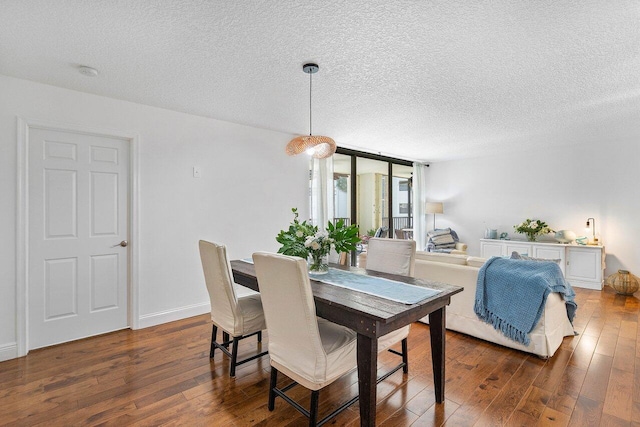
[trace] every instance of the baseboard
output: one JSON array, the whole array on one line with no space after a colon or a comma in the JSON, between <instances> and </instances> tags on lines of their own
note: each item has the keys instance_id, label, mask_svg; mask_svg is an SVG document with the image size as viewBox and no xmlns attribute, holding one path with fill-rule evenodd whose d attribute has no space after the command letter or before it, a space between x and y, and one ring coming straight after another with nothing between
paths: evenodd
<instances>
[{"instance_id":1,"label":"baseboard","mask_svg":"<svg viewBox=\"0 0 640 427\"><path fill-rule=\"evenodd\" d=\"M210 302L204 302L206 303L201 303L169 310L143 315L139 317L138 325L140 329L157 325L174 321L211 312Z\"/></svg>"},{"instance_id":2,"label":"baseboard","mask_svg":"<svg viewBox=\"0 0 640 427\"><path fill-rule=\"evenodd\" d=\"M3 344L5 345L0 345L0 362L8 360L18 358L17 345L14 341L13 343Z\"/></svg>"}]
</instances>

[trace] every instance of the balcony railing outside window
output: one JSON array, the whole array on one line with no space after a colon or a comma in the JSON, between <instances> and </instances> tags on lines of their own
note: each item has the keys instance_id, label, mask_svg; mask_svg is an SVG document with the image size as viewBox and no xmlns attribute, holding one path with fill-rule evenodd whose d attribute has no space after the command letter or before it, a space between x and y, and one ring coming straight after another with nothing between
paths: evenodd
<instances>
[{"instance_id":1,"label":"balcony railing outside window","mask_svg":"<svg viewBox=\"0 0 640 427\"><path fill-rule=\"evenodd\" d=\"M393 229L396 230L402 229L413 228L412 217L393 217ZM384 227L389 227L389 217L383 217L382 222Z\"/></svg>"}]
</instances>

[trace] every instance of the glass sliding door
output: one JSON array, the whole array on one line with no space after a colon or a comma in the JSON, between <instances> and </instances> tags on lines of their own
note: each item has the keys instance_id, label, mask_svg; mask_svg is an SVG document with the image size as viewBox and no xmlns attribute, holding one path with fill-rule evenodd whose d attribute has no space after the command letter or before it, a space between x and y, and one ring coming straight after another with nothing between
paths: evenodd
<instances>
[{"instance_id":1,"label":"glass sliding door","mask_svg":"<svg viewBox=\"0 0 640 427\"><path fill-rule=\"evenodd\" d=\"M379 231L382 237L393 238L410 238L413 225L412 210L412 162L338 147L333 157L333 217L335 223L341 219L348 225L356 223L359 227L361 238ZM366 249L366 244L362 244L351 256L351 265L357 265L357 253Z\"/></svg>"},{"instance_id":2,"label":"glass sliding door","mask_svg":"<svg viewBox=\"0 0 640 427\"><path fill-rule=\"evenodd\" d=\"M388 163L386 162L366 158L356 157L356 169L357 189L356 193L357 207L357 222L360 228L361 234L370 234L380 229L381 237L388 237L390 228L388 178Z\"/></svg>"},{"instance_id":3,"label":"glass sliding door","mask_svg":"<svg viewBox=\"0 0 640 427\"><path fill-rule=\"evenodd\" d=\"M392 205L391 209L392 219L393 238L408 239L412 238L413 232L412 203L413 199L412 184L413 179L412 175L413 171L413 167L396 164L392 164Z\"/></svg>"}]
</instances>

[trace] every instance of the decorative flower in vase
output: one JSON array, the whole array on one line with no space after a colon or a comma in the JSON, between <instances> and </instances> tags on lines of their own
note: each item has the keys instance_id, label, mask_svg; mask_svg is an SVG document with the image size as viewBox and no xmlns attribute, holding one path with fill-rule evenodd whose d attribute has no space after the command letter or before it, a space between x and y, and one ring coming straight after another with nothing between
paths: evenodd
<instances>
[{"instance_id":1,"label":"decorative flower in vase","mask_svg":"<svg viewBox=\"0 0 640 427\"><path fill-rule=\"evenodd\" d=\"M329 221L326 229L322 230L306 221L299 222L297 208L293 208L294 219L287 230L281 230L276 239L282 246L277 252L287 255L298 256L309 260L309 273L319 274L328 272L328 255L332 247L338 252L348 252L356 249L356 244L361 241L358 235L359 231L357 225L345 226L344 221L340 219L335 225Z\"/></svg>"},{"instance_id":2,"label":"decorative flower in vase","mask_svg":"<svg viewBox=\"0 0 640 427\"><path fill-rule=\"evenodd\" d=\"M528 241L536 241L537 236L545 234L553 233L554 231L543 221L535 219L527 219L519 224L514 226L515 231L518 233L526 234Z\"/></svg>"}]
</instances>

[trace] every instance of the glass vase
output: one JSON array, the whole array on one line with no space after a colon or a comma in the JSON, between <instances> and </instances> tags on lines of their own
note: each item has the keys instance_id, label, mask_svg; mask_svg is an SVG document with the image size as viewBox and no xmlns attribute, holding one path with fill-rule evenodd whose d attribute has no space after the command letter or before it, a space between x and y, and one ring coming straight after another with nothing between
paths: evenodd
<instances>
[{"instance_id":1,"label":"glass vase","mask_svg":"<svg viewBox=\"0 0 640 427\"><path fill-rule=\"evenodd\" d=\"M328 254L319 253L315 253L311 252L308 257L308 266L309 274L314 275L324 274L328 272L329 269Z\"/></svg>"},{"instance_id":2,"label":"glass vase","mask_svg":"<svg viewBox=\"0 0 640 427\"><path fill-rule=\"evenodd\" d=\"M533 242L537 241L536 240L536 234L532 233L528 233L527 236L528 241Z\"/></svg>"}]
</instances>

